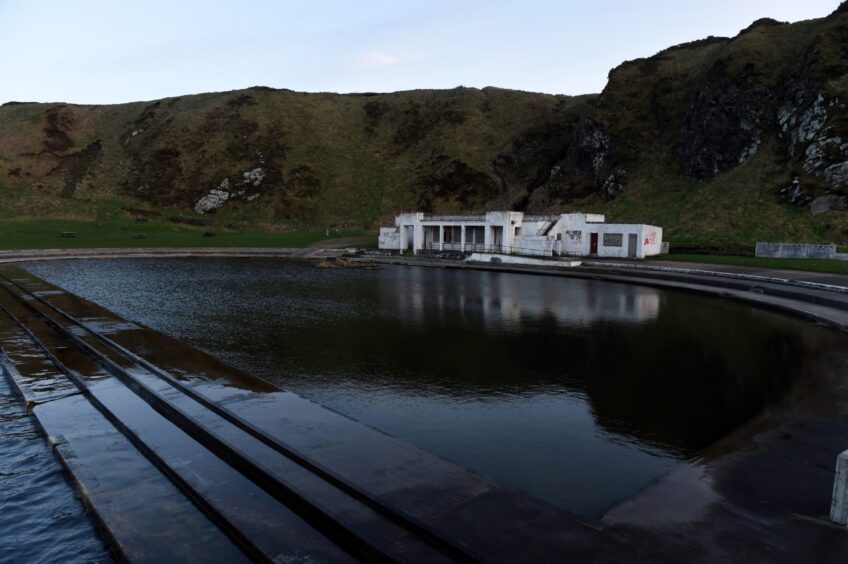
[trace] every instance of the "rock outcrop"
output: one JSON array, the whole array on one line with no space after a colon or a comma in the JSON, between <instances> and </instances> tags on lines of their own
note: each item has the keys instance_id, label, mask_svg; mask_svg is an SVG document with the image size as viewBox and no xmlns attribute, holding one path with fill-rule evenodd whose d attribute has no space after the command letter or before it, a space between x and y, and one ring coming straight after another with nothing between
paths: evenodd
<instances>
[{"instance_id":1,"label":"rock outcrop","mask_svg":"<svg viewBox=\"0 0 848 564\"><path fill-rule=\"evenodd\" d=\"M757 81L750 68L735 76L730 76L724 63L720 61L712 68L695 96L684 117L680 132L680 141L677 151L684 172L689 176L698 180L706 180L746 162L756 154L773 120L769 107L776 96L770 89Z\"/></svg>"}]
</instances>

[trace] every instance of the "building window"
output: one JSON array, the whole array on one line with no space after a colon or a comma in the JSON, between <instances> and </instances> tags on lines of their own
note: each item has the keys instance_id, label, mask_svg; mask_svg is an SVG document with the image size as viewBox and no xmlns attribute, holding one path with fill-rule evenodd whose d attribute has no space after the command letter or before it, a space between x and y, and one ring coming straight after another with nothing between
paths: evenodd
<instances>
[{"instance_id":1,"label":"building window","mask_svg":"<svg viewBox=\"0 0 848 564\"><path fill-rule=\"evenodd\" d=\"M608 247L623 247L623 235L620 233L603 233L603 246Z\"/></svg>"},{"instance_id":2,"label":"building window","mask_svg":"<svg viewBox=\"0 0 848 564\"><path fill-rule=\"evenodd\" d=\"M514 235L516 236L520 235L521 229L521 227L520 226L516 226L514 229Z\"/></svg>"}]
</instances>

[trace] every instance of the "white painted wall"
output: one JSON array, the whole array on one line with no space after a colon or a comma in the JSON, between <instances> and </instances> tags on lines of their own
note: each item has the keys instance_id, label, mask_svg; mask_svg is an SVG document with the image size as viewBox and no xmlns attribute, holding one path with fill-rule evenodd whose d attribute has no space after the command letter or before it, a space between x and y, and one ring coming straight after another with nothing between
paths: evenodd
<instances>
[{"instance_id":1,"label":"white painted wall","mask_svg":"<svg viewBox=\"0 0 848 564\"><path fill-rule=\"evenodd\" d=\"M499 263L506 264L519 264L526 265L543 266L555 268L566 268L580 266L582 261L576 260L554 260L521 256L486 253L473 253L465 260L469 262Z\"/></svg>"},{"instance_id":2,"label":"white painted wall","mask_svg":"<svg viewBox=\"0 0 848 564\"><path fill-rule=\"evenodd\" d=\"M662 236L663 230L659 227L648 225L643 225L642 240L642 256L639 258L644 258L648 256L655 256L661 254L662 248Z\"/></svg>"},{"instance_id":3,"label":"white painted wall","mask_svg":"<svg viewBox=\"0 0 848 564\"><path fill-rule=\"evenodd\" d=\"M518 253L551 255L555 252L566 255L584 256L590 254L592 234L598 234L597 257L625 258L632 256L639 259L660 254L662 247L662 229L655 226L639 224L605 224L603 214L563 213L545 237L536 234L546 224L543 220L523 222L523 212L487 212L484 223L477 221L464 222L460 219L449 221L424 220L424 213L402 214L396 217L395 228L381 228L379 242L380 248L395 250L412 247L414 252L429 247L439 249L439 232L449 227L484 225L482 243L490 250L496 244L494 228L500 228L502 234L499 243L507 253L511 249ZM629 253L630 235L635 235L635 256ZM450 246L454 250L460 241L454 241ZM470 238L466 237L466 243L471 243ZM428 228L425 240L425 224ZM409 245L410 232L413 240Z\"/></svg>"},{"instance_id":4,"label":"white painted wall","mask_svg":"<svg viewBox=\"0 0 848 564\"><path fill-rule=\"evenodd\" d=\"M537 256L541 255L550 256L553 254L555 240L548 236L528 236L520 235L513 238L513 246L519 254L527 254Z\"/></svg>"},{"instance_id":5,"label":"white painted wall","mask_svg":"<svg viewBox=\"0 0 848 564\"><path fill-rule=\"evenodd\" d=\"M378 246L380 249L393 250L401 250L401 236L399 227L384 227L380 229L380 233L378 239Z\"/></svg>"}]
</instances>

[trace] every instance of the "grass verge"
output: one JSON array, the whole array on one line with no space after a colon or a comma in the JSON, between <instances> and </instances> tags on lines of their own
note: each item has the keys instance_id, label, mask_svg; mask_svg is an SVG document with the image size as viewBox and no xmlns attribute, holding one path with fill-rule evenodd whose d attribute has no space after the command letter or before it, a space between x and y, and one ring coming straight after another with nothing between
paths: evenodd
<instances>
[{"instance_id":1,"label":"grass verge","mask_svg":"<svg viewBox=\"0 0 848 564\"><path fill-rule=\"evenodd\" d=\"M216 231L214 236L204 236L205 229L156 222L140 223L122 219L110 220L104 224L91 221L53 219L49 220L0 221L0 249L94 248L149 247L306 247L321 241L345 237L362 237L370 234L359 231L348 231L330 232L329 236L323 231L292 231L276 233L259 231ZM62 232L74 232L77 236L70 238L60 237Z\"/></svg>"}]
</instances>

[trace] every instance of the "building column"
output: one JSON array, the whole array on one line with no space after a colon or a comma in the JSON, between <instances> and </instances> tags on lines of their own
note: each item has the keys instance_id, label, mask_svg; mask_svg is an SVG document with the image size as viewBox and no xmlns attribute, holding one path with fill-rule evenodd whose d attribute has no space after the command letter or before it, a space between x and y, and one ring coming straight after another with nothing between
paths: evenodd
<instances>
[{"instance_id":1,"label":"building column","mask_svg":"<svg viewBox=\"0 0 848 564\"><path fill-rule=\"evenodd\" d=\"M461 252L465 252L466 231L466 227L465 225L461 225Z\"/></svg>"},{"instance_id":2,"label":"building column","mask_svg":"<svg viewBox=\"0 0 848 564\"><path fill-rule=\"evenodd\" d=\"M417 255L419 242L418 235L418 227L416 224L412 229L412 247L413 255Z\"/></svg>"},{"instance_id":3,"label":"building column","mask_svg":"<svg viewBox=\"0 0 848 564\"><path fill-rule=\"evenodd\" d=\"M444 225L440 225L439 228L439 251L443 251L444 249Z\"/></svg>"}]
</instances>

